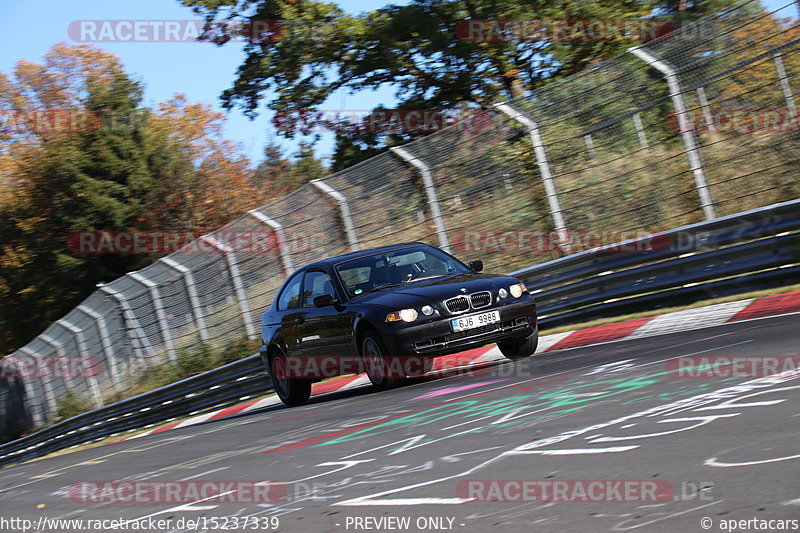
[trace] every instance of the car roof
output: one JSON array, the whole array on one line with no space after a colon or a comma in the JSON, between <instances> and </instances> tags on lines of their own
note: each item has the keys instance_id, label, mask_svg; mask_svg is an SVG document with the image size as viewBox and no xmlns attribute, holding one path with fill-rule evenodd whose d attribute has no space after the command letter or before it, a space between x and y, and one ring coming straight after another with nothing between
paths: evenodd
<instances>
[{"instance_id":1,"label":"car roof","mask_svg":"<svg viewBox=\"0 0 800 533\"><path fill-rule=\"evenodd\" d=\"M303 266L302 268L310 268L316 266L321 266L326 265L331 266L340 262L370 255L380 251L389 251L406 247L423 245L426 246L432 246L422 242L406 242L377 247L361 250L320 260Z\"/></svg>"}]
</instances>

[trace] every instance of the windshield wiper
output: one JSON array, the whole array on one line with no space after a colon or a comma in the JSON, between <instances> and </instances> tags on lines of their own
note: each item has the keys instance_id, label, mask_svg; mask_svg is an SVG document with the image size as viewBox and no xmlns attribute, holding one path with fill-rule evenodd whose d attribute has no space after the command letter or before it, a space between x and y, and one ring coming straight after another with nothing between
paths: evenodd
<instances>
[{"instance_id":1,"label":"windshield wiper","mask_svg":"<svg viewBox=\"0 0 800 533\"><path fill-rule=\"evenodd\" d=\"M396 283L398 284L383 285L385 286L376 287L367 291L366 291L362 294L366 294L374 292L388 288L403 286L405 284L403 283Z\"/></svg>"},{"instance_id":2,"label":"windshield wiper","mask_svg":"<svg viewBox=\"0 0 800 533\"><path fill-rule=\"evenodd\" d=\"M434 278L447 276L447 274L438 274L440 275L435 275L419 278L413 278L408 280L403 284L407 284L412 282L424 280L428 279L432 279Z\"/></svg>"}]
</instances>

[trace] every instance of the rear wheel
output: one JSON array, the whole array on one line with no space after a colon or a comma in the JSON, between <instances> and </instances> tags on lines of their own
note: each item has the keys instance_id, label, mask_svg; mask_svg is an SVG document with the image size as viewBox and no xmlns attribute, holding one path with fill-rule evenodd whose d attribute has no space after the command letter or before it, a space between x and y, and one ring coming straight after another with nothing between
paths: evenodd
<instances>
[{"instance_id":1,"label":"rear wheel","mask_svg":"<svg viewBox=\"0 0 800 533\"><path fill-rule=\"evenodd\" d=\"M361 354L364 359L364 363L367 375L374 387L381 390L395 387L400 385L405 380L400 377L392 376L397 373L390 367L385 346L377 332L371 331L367 331L363 336L361 342Z\"/></svg>"},{"instance_id":2,"label":"rear wheel","mask_svg":"<svg viewBox=\"0 0 800 533\"><path fill-rule=\"evenodd\" d=\"M296 405L305 402L310 398L311 392L311 380L293 377L288 375L287 357L282 353L278 353L271 356L269 360L270 368L270 373L274 386L274 388L280 400L287 405Z\"/></svg>"},{"instance_id":3,"label":"rear wheel","mask_svg":"<svg viewBox=\"0 0 800 533\"><path fill-rule=\"evenodd\" d=\"M529 337L522 339L507 341L500 341L497 344L502 354L507 358L513 360L525 358L532 356L536 351L538 344L538 337L537 333L533 333Z\"/></svg>"}]
</instances>

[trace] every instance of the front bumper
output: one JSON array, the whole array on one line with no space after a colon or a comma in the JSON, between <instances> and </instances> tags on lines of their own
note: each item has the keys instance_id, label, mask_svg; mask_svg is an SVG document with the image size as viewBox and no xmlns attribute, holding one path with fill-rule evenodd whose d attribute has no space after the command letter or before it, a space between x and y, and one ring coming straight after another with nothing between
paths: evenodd
<instances>
[{"instance_id":1,"label":"front bumper","mask_svg":"<svg viewBox=\"0 0 800 533\"><path fill-rule=\"evenodd\" d=\"M436 319L419 325L393 324L382 331L382 336L390 355L414 355L437 356L454 353L500 341L525 338L538 333L535 302L532 297L520 301L499 306L488 307L470 314L480 313L495 310L500 312L500 322L460 332L453 332L450 324L451 316L443 316Z\"/></svg>"}]
</instances>

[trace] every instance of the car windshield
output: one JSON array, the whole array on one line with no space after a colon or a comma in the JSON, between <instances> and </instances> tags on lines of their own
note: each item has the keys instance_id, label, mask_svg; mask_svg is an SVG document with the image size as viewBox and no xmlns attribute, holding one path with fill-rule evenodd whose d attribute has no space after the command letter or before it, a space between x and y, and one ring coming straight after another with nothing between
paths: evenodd
<instances>
[{"instance_id":1,"label":"car windshield","mask_svg":"<svg viewBox=\"0 0 800 533\"><path fill-rule=\"evenodd\" d=\"M437 249L426 246L420 246L380 252L343 262L335 267L350 296L357 296L385 288L407 284L422 280L460 273L468 272L468 268L453 258Z\"/></svg>"}]
</instances>

